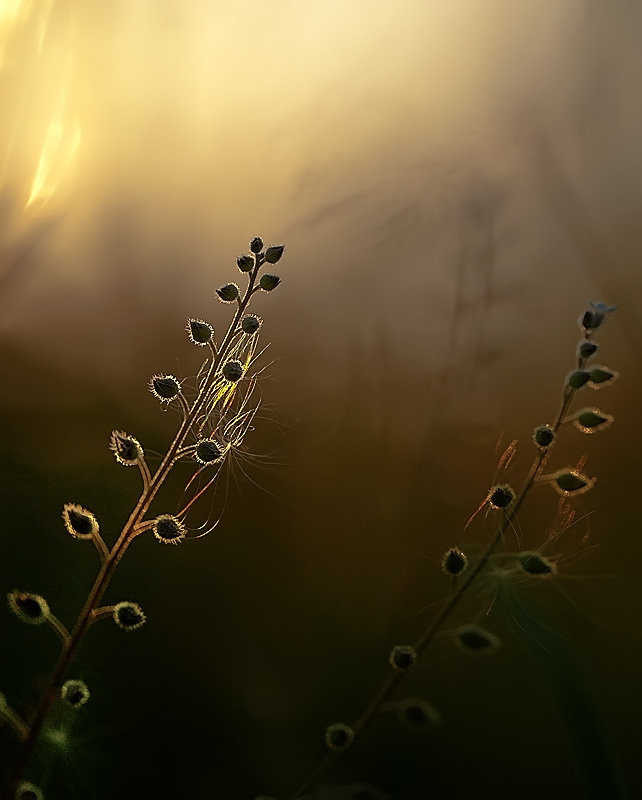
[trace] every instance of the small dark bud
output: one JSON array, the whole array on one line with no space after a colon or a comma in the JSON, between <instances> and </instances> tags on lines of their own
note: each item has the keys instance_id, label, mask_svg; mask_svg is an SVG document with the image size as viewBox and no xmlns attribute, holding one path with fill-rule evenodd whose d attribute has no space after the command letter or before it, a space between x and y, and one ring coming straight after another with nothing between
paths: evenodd
<instances>
[{"instance_id":1,"label":"small dark bud","mask_svg":"<svg viewBox=\"0 0 642 800\"><path fill-rule=\"evenodd\" d=\"M522 570L528 574L540 576L555 574L557 571L555 564L539 553L534 551L525 551L520 553L517 560Z\"/></svg>"},{"instance_id":2,"label":"small dark bud","mask_svg":"<svg viewBox=\"0 0 642 800\"><path fill-rule=\"evenodd\" d=\"M212 342L214 331L213 326L201 319L189 319L186 328L191 342L196 345L202 347Z\"/></svg>"},{"instance_id":3,"label":"small dark bud","mask_svg":"<svg viewBox=\"0 0 642 800\"><path fill-rule=\"evenodd\" d=\"M475 624L464 625L457 629L456 634L457 643L466 651L476 653L489 653L498 649L500 645L498 637Z\"/></svg>"},{"instance_id":4,"label":"small dark bud","mask_svg":"<svg viewBox=\"0 0 642 800\"><path fill-rule=\"evenodd\" d=\"M149 383L149 388L156 398L163 402L168 402L177 397L181 389L181 384L173 375L157 374L152 377Z\"/></svg>"},{"instance_id":5,"label":"small dark bud","mask_svg":"<svg viewBox=\"0 0 642 800\"><path fill-rule=\"evenodd\" d=\"M260 253L264 245L262 239L259 237L254 237L250 243L250 249L252 253L256 254Z\"/></svg>"},{"instance_id":6,"label":"small dark bud","mask_svg":"<svg viewBox=\"0 0 642 800\"><path fill-rule=\"evenodd\" d=\"M399 720L408 727L414 729L436 728L441 722L441 716L437 710L429 703L421 698L409 697L394 705Z\"/></svg>"},{"instance_id":7,"label":"small dark bud","mask_svg":"<svg viewBox=\"0 0 642 800\"><path fill-rule=\"evenodd\" d=\"M126 466L135 466L143 457L143 449L136 438L120 430L113 430L110 437L109 449L113 451L117 462Z\"/></svg>"},{"instance_id":8,"label":"small dark bud","mask_svg":"<svg viewBox=\"0 0 642 800\"><path fill-rule=\"evenodd\" d=\"M83 681L77 680L67 680L61 688L61 698L70 706L74 708L79 708L89 700L90 694L88 687Z\"/></svg>"},{"instance_id":9,"label":"small dark bud","mask_svg":"<svg viewBox=\"0 0 642 800\"><path fill-rule=\"evenodd\" d=\"M535 428L533 434L533 441L538 447L545 448L551 445L555 438L555 433L552 427L548 425L543 425Z\"/></svg>"},{"instance_id":10,"label":"small dark bud","mask_svg":"<svg viewBox=\"0 0 642 800\"><path fill-rule=\"evenodd\" d=\"M283 254L284 250L284 246L280 245L278 246L271 246L267 248L265 255L265 262L272 264L276 264L281 258Z\"/></svg>"},{"instance_id":11,"label":"small dark bud","mask_svg":"<svg viewBox=\"0 0 642 800\"><path fill-rule=\"evenodd\" d=\"M586 359L590 357L595 354L598 349L598 344L594 342L586 340L581 340L578 345L577 350L577 354L579 358Z\"/></svg>"},{"instance_id":12,"label":"small dark bud","mask_svg":"<svg viewBox=\"0 0 642 800\"><path fill-rule=\"evenodd\" d=\"M589 375L589 385L594 389L603 388L601 387L607 384L612 383L619 377L618 373L603 366L599 366L590 370Z\"/></svg>"},{"instance_id":13,"label":"small dark bud","mask_svg":"<svg viewBox=\"0 0 642 800\"><path fill-rule=\"evenodd\" d=\"M254 258L249 255L243 255L237 258L237 265L239 269L242 273L246 273L251 271L254 266Z\"/></svg>"},{"instance_id":14,"label":"small dark bud","mask_svg":"<svg viewBox=\"0 0 642 800\"><path fill-rule=\"evenodd\" d=\"M586 384L590 377L588 372L584 370L575 370L567 375L566 381L567 385L574 389L580 389Z\"/></svg>"},{"instance_id":15,"label":"small dark bud","mask_svg":"<svg viewBox=\"0 0 642 800\"><path fill-rule=\"evenodd\" d=\"M575 426L584 433L589 434L602 430L610 426L614 422L614 417L603 412L596 408L584 408L578 412L571 418Z\"/></svg>"},{"instance_id":16,"label":"small dark bud","mask_svg":"<svg viewBox=\"0 0 642 800\"><path fill-rule=\"evenodd\" d=\"M417 654L414 648L409 645L397 645L392 650L389 657L389 663L395 670L404 671L410 668L417 661Z\"/></svg>"},{"instance_id":17,"label":"small dark bud","mask_svg":"<svg viewBox=\"0 0 642 800\"><path fill-rule=\"evenodd\" d=\"M487 499L490 507L495 510L508 508L507 507L512 503L516 496L514 490L507 484L492 486Z\"/></svg>"},{"instance_id":18,"label":"small dark bud","mask_svg":"<svg viewBox=\"0 0 642 800\"><path fill-rule=\"evenodd\" d=\"M240 295L238 286L234 283L230 283L223 286L216 290L217 295L222 302L232 302L238 299Z\"/></svg>"},{"instance_id":19,"label":"small dark bud","mask_svg":"<svg viewBox=\"0 0 642 800\"><path fill-rule=\"evenodd\" d=\"M275 289L279 285L281 281L280 277L274 274L266 273L261 276L259 283L260 288L265 292L269 292Z\"/></svg>"},{"instance_id":20,"label":"small dark bud","mask_svg":"<svg viewBox=\"0 0 642 800\"><path fill-rule=\"evenodd\" d=\"M466 568L468 564L468 560L466 556L459 548L453 547L446 551L441 561L441 565L442 569L446 574L454 577L460 575Z\"/></svg>"},{"instance_id":21,"label":"small dark bud","mask_svg":"<svg viewBox=\"0 0 642 800\"><path fill-rule=\"evenodd\" d=\"M215 440L209 438L200 440L197 444L194 454L195 459L202 465L209 465L219 460L224 454Z\"/></svg>"},{"instance_id":22,"label":"small dark bud","mask_svg":"<svg viewBox=\"0 0 642 800\"><path fill-rule=\"evenodd\" d=\"M595 483L596 478L590 478L575 469L569 468L565 468L543 479L550 481L553 487L560 494L565 497L579 495L589 491Z\"/></svg>"},{"instance_id":23,"label":"small dark bud","mask_svg":"<svg viewBox=\"0 0 642 800\"><path fill-rule=\"evenodd\" d=\"M27 781L22 781L19 785L14 796L16 800L44 800L44 796L39 787Z\"/></svg>"},{"instance_id":24,"label":"small dark bud","mask_svg":"<svg viewBox=\"0 0 642 800\"><path fill-rule=\"evenodd\" d=\"M16 589L6 595L11 611L24 623L34 625L39 625L44 623L48 620L50 613L48 604L44 598L39 595L22 592Z\"/></svg>"},{"instance_id":25,"label":"small dark bud","mask_svg":"<svg viewBox=\"0 0 642 800\"><path fill-rule=\"evenodd\" d=\"M336 723L326 727L325 737L325 741L328 748L335 751L346 751L354 741L354 732L349 726L343 723Z\"/></svg>"},{"instance_id":26,"label":"small dark bud","mask_svg":"<svg viewBox=\"0 0 642 800\"><path fill-rule=\"evenodd\" d=\"M114 606L113 615L114 622L122 629L126 631L132 631L141 627L146 622L146 616L139 604L127 601L122 601Z\"/></svg>"},{"instance_id":27,"label":"small dark bud","mask_svg":"<svg viewBox=\"0 0 642 800\"><path fill-rule=\"evenodd\" d=\"M254 315L247 315L242 318L241 323L241 328L245 334L251 335L257 332L261 326L262 320L258 316Z\"/></svg>"},{"instance_id":28,"label":"small dark bud","mask_svg":"<svg viewBox=\"0 0 642 800\"><path fill-rule=\"evenodd\" d=\"M164 514L156 518L152 529L157 540L162 543L176 545L186 538L186 529L183 523L177 518L171 515Z\"/></svg>"},{"instance_id":29,"label":"small dark bud","mask_svg":"<svg viewBox=\"0 0 642 800\"><path fill-rule=\"evenodd\" d=\"M243 366L241 362L237 360L230 360L225 363L222 369L223 377L228 381L234 383L239 381L243 375Z\"/></svg>"},{"instance_id":30,"label":"small dark bud","mask_svg":"<svg viewBox=\"0 0 642 800\"><path fill-rule=\"evenodd\" d=\"M92 539L99 531L99 525L95 517L91 512L76 504L69 503L64 505L62 514L62 518L66 529L74 538L81 539Z\"/></svg>"}]
</instances>

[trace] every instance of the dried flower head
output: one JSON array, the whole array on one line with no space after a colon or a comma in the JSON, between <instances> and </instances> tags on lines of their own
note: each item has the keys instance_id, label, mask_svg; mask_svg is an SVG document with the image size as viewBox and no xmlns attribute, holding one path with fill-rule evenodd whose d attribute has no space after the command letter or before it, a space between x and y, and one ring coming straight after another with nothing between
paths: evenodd
<instances>
[{"instance_id":1,"label":"dried flower head","mask_svg":"<svg viewBox=\"0 0 642 800\"><path fill-rule=\"evenodd\" d=\"M234 302L241 296L237 284L233 283L229 283L216 290L216 292L221 302Z\"/></svg>"},{"instance_id":2,"label":"dried flower head","mask_svg":"<svg viewBox=\"0 0 642 800\"><path fill-rule=\"evenodd\" d=\"M354 732L346 723L334 723L327 727L325 733L325 741L328 748L332 750L341 752L347 750L354 741Z\"/></svg>"},{"instance_id":3,"label":"dried flower head","mask_svg":"<svg viewBox=\"0 0 642 800\"><path fill-rule=\"evenodd\" d=\"M44 796L39 787L27 781L22 781L17 788L15 795L15 800L44 800Z\"/></svg>"},{"instance_id":4,"label":"dried flower head","mask_svg":"<svg viewBox=\"0 0 642 800\"><path fill-rule=\"evenodd\" d=\"M512 487L507 484L494 485L489 492L487 499L489 506L494 510L505 509L512 503L516 496Z\"/></svg>"},{"instance_id":5,"label":"dried flower head","mask_svg":"<svg viewBox=\"0 0 642 800\"><path fill-rule=\"evenodd\" d=\"M237 360L229 360L223 365L222 372L223 377L228 381L234 383L238 382L243 375L244 370L241 362Z\"/></svg>"},{"instance_id":6,"label":"dried flower head","mask_svg":"<svg viewBox=\"0 0 642 800\"><path fill-rule=\"evenodd\" d=\"M389 657L389 664L395 669L399 671L404 671L413 666L417 659L417 654L414 648L410 645L397 645L392 650Z\"/></svg>"},{"instance_id":7,"label":"dried flower head","mask_svg":"<svg viewBox=\"0 0 642 800\"><path fill-rule=\"evenodd\" d=\"M257 254L261 252L264 246L263 242L261 238L257 236L252 239L249 246L252 253Z\"/></svg>"},{"instance_id":8,"label":"dried flower head","mask_svg":"<svg viewBox=\"0 0 642 800\"><path fill-rule=\"evenodd\" d=\"M74 538L81 539L92 539L99 531L99 525L94 515L89 511L77 504L68 503L63 506L62 518L66 529Z\"/></svg>"},{"instance_id":9,"label":"dried flower head","mask_svg":"<svg viewBox=\"0 0 642 800\"><path fill-rule=\"evenodd\" d=\"M115 430L111 432L109 447L113 452L118 463L127 466L136 466L144 456L143 449L138 440L134 437L120 430Z\"/></svg>"},{"instance_id":10,"label":"dried flower head","mask_svg":"<svg viewBox=\"0 0 642 800\"><path fill-rule=\"evenodd\" d=\"M250 335L256 333L261 326L262 322L261 318L255 315L247 315L242 318L241 323L241 328L243 332Z\"/></svg>"},{"instance_id":11,"label":"dried flower head","mask_svg":"<svg viewBox=\"0 0 642 800\"><path fill-rule=\"evenodd\" d=\"M171 515L166 514L158 516L154 521L153 528L154 535L158 541L164 544L169 544L176 545L185 539L186 533L186 529L183 523L177 518Z\"/></svg>"},{"instance_id":12,"label":"dried flower head","mask_svg":"<svg viewBox=\"0 0 642 800\"><path fill-rule=\"evenodd\" d=\"M437 727L441 722L441 716L437 710L428 702L421 698L413 697L408 697L395 704L395 708L398 719L406 726L413 729L424 729Z\"/></svg>"},{"instance_id":13,"label":"dried flower head","mask_svg":"<svg viewBox=\"0 0 642 800\"><path fill-rule=\"evenodd\" d=\"M556 565L546 557L536 551L524 551L519 554L517 560L521 569L528 574L540 576L553 575L557 573Z\"/></svg>"},{"instance_id":14,"label":"dried flower head","mask_svg":"<svg viewBox=\"0 0 642 800\"><path fill-rule=\"evenodd\" d=\"M455 633L456 640L459 646L467 652L476 653L489 653L493 652L499 648L500 644L498 637L475 624L468 624L459 627Z\"/></svg>"},{"instance_id":15,"label":"dried flower head","mask_svg":"<svg viewBox=\"0 0 642 800\"><path fill-rule=\"evenodd\" d=\"M122 629L126 631L132 631L141 627L146 622L146 616L139 604L127 601L122 601L115 605L113 611L113 618L115 623Z\"/></svg>"},{"instance_id":16,"label":"dried flower head","mask_svg":"<svg viewBox=\"0 0 642 800\"><path fill-rule=\"evenodd\" d=\"M206 438L199 441L194 452L194 457L201 465L209 465L221 459L223 455L223 452L217 442L210 438Z\"/></svg>"},{"instance_id":17,"label":"dried flower head","mask_svg":"<svg viewBox=\"0 0 642 800\"><path fill-rule=\"evenodd\" d=\"M156 398L163 402L168 402L177 397L181 390L181 385L177 378L171 375L161 374L156 374L150 379L149 388Z\"/></svg>"},{"instance_id":18,"label":"dried flower head","mask_svg":"<svg viewBox=\"0 0 642 800\"><path fill-rule=\"evenodd\" d=\"M553 443L556 433L550 425L540 425L533 430L533 440L536 445L541 448L549 447Z\"/></svg>"},{"instance_id":19,"label":"dried flower head","mask_svg":"<svg viewBox=\"0 0 642 800\"><path fill-rule=\"evenodd\" d=\"M67 680L62 686L60 691L62 700L73 708L79 708L89 700L90 692L86 684L80 680Z\"/></svg>"},{"instance_id":20,"label":"dried flower head","mask_svg":"<svg viewBox=\"0 0 642 800\"><path fill-rule=\"evenodd\" d=\"M44 623L49 619L50 613L48 604L44 598L36 594L22 592L16 589L7 594L9 606L13 613L22 621L28 624L35 625L39 625Z\"/></svg>"},{"instance_id":21,"label":"dried flower head","mask_svg":"<svg viewBox=\"0 0 642 800\"><path fill-rule=\"evenodd\" d=\"M214 334L214 330L213 326L201 319L191 319L190 317L186 326L190 341L197 346L203 347L212 342Z\"/></svg>"},{"instance_id":22,"label":"dried flower head","mask_svg":"<svg viewBox=\"0 0 642 800\"><path fill-rule=\"evenodd\" d=\"M441 565L443 572L453 577L461 574L466 568L468 564L468 560L465 554L457 547L452 547L446 551L441 560Z\"/></svg>"}]
</instances>

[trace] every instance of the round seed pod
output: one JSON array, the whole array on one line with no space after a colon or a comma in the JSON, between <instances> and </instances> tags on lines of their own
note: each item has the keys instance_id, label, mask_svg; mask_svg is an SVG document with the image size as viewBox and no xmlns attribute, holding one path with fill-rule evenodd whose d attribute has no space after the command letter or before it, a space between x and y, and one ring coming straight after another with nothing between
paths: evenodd
<instances>
[{"instance_id":1,"label":"round seed pod","mask_svg":"<svg viewBox=\"0 0 642 800\"><path fill-rule=\"evenodd\" d=\"M215 440L208 438L207 439L203 439L198 442L194 453L194 457L201 465L209 465L221 459L223 455L221 448Z\"/></svg>"},{"instance_id":2,"label":"round seed pod","mask_svg":"<svg viewBox=\"0 0 642 800\"><path fill-rule=\"evenodd\" d=\"M19 785L14 796L16 800L44 800L44 796L40 788L28 781L22 781Z\"/></svg>"},{"instance_id":3,"label":"round seed pod","mask_svg":"<svg viewBox=\"0 0 642 800\"><path fill-rule=\"evenodd\" d=\"M554 563L541 554L535 551L524 551L518 555L517 561L520 567L524 572L530 575L541 576L553 575L557 573L557 569Z\"/></svg>"},{"instance_id":4,"label":"round seed pod","mask_svg":"<svg viewBox=\"0 0 642 800\"><path fill-rule=\"evenodd\" d=\"M201 319L191 319L190 317L186 326L190 341L197 346L202 347L212 342L214 334L214 330L213 326Z\"/></svg>"},{"instance_id":5,"label":"round seed pod","mask_svg":"<svg viewBox=\"0 0 642 800\"><path fill-rule=\"evenodd\" d=\"M136 466L144 456L143 449L138 440L134 437L120 430L113 430L110 437L109 447L113 452L118 463L127 466Z\"/></svg>"},{"instance_id":6,"label":"round seed pod","mask_svg":"<svg viewBox=\"0 0 642 800\"><path fill-rule=\"evenodd\" d=\"M63 685L60 691L62 700L73 708L79 708L89 700L90 692L87 686L83 681L77 680L68 680Z\"/></svg>"},{"instance_id":7,"label":"round seed pod","mask_svg":"<svg viewBox=\"0 0 642 800\"><path fill-rule=\"evenodd\" d=\"M156 398L163 402L168 402L177 397L181 390L181 385L177 378L171 375L161 374L156 374L150 379L149 388Z\"/></svg>"},{"instance_id":8,"label":"round seed pod","mask_svg":"<svg viewBox=\"0 0 642 800\"><path fill-rule=\"evenodd\" d=\"M16 589L6 595L11 611L24 623L34 625L39 625L47 622L50 612L48 604L44 598L39 595L20 591Z\"/></svg>"},{"instance_id":9,"label":"round seed pod","mask_svg":"<svg viewBox=\"0 0 642 800\"><path fill-rule=\"evenodd\" d=\"M246 273L251 271L254 266L254 260L252 256L248 255L243 255L237 258L237 265L239 269L242 273Z\"/></svg>"},{"instance_id":10,"label":"round seed pod","mask_svg":"<svg viewBox=\"0 0 642 800\"><path fill-rule=\"evenodd\" d=\"M74 538L90 540L99 533L99 525L94 515L89 511L77 504L68 503L63 506L62 518L66 529Z\"/></svg>"},{"instance_id":11,"label":"round seed pod","mask_svg":"<svg viewBox=\"0 0 642 800\"><path fill-rule=\"evenodd\" d=\"M441 566L444 573L454 577L459 575L468 567L468 560L466 556L459 548L453 547L446 551L441 560Z\"/></svg>"},{"instance_id":12,"label":"round seed pod","mask_svg":"<svg viewBox=\"0 0 642 800\"><path fill-rule=\"evenodd\" d=\"M535 428L533 434L533 440L536 445L541 448L548 448L553 442L556 435L552 427L548 425L542 425Z\"/></svg>"},{"instance_id":13,"label":"round seed pod","mask_svg":"<svg viewBox=\"0 0 642 800\"><path fill-rule=\"evenodd\" d=\"M224 365L222 369L222 374L225 379L231 383L235 383L239 381L243 375L244 370L241 362L237 360L229 360Z\"/></svg>"},{"instance_id":14,"label":"round seed pod","mask_svg":"<svg viewBox=\"0 0 642 800\"><path fill-rule=\"evenodd\" d=\"M257 236L252 239L249 246L252 253L257 254L261 252L264 246L263 242L261 238Z\"/></svg>"},{"instance_id":15,"label":"round seed pod","mask_svg":"<svg viewBox=\"0 0 642 800\"><path fill-rule=\"evenodd\" d=\"M259 283L260 288L265 292L269 292L273 290L280 284L281 280L279 276L274 274L266 273L261 276Z\"/></svg>"},{"instance_id":16,"label":"round seed pod","mask_svg":"<svg viewBox=\"0 0 642 800\"><path fill-rule=\"evenodd\" d=\"M404 671L414 665L417 659L417 654L414 648L410 645L397 645L392 650L389 657L389 663L395 670Z\"/></svg>"},{"instance_id":17,"label":"round seed pod","mask_svg":"<svg viewBox=\"0 0 642 800\"><path fill-rule=\"evenodd\" d=\"M428 702L421 698L413 697L408 697L396 704L395 708L398 719L406 726L413 729L428 729L437 727L441 722L441 716L437 710Z\"/></svg>"},{"instance_id":18,"label":"round seed pod","mask_svg":"<svg viewBox=\"0 0 642 800\"><path fill-rule=\"evenodd\" d=\"M516 496L514 490L507 484L492 486L487 499L488 503L493 510L505 509L513 502Z\"/></svg>"},{"instance_id":19,"label":"round seed pod","mask_svg":"<svg viewBox=\"0 0 642 800\"><path fill-rule=\"evenodd\" d=\"M216 290L217 295L222 302L235 302L240 296L239 287L234 283L229 283Z\"/></svg>"},{"instance_id":20,"label":"round seed pod","mask_svg":"<svg viewBox=\"0 0 642 800\"><path fill-rule=\"evenodd\" d=\"M186 529L183 523L177 518L171 515L165 514L156 518L154 522L153 529L154 535L158 541L164 544L168 544L177 545L186 538Z\"/></svg>"},{"instance_id":21,"label":"round seed pod","mask_svg":"<svg viewBox=\"0 0 642 800\"><path fill-rule=\"evenodd\" d=\"M261 318L255 315L247 315L242 318L241 323L241 328L243 332L249 335L253 334L257 332L261 326L262 322Z\"/></svg>"},{"instance_id":22,"label":"round seed pod","mask_svg":"<svg viewBox=\"0 0 642 800\"><path fill-rule=\"evenodd\" d=\"M325 733L325 741L328 748L332 750L341 752L347 750L354 741L354 732L346 723L334 723L327 727Z\"/></svg>"},{"instance_id":23,"label":"round seed pod","mask_svg":"<svg viewBox=\"0 0 642 800\"><path fill-rule=\"evenodd\" d=\"M113 617L114 621L122 630L131 631L138 629L146 622L146 616L139 604L127 601L122 601L115 605L113 611Z\"/></svg>"},{"instance_id":24,"label":"round seed pod","mask_svg":"<svg viewBox=\"0 0 642 800\"><path fill-rule=\"evenodd\" d=\"M491 653L498 649L500 645L500 641L498 637L475 624L470 624L459 627L455 633L456 640L458 644L463 650L473 653Z\"/></svg>"}]
</instances>

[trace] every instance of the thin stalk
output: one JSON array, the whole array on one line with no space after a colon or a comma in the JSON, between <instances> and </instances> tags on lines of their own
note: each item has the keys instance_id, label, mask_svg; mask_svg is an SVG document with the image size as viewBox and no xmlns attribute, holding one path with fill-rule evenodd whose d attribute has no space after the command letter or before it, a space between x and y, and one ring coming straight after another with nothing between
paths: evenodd
<instances>
[{"instance_id":1,"label":"thin stalk","mask_svg":"<svg viewBox=\"0 0 642 800\"><path fill-rule=\"evenodd\" d=\"M509 508L505 511L496 532L473 568L462 576L461 581L445 600L442 606L414 644L414 649L419 657L426 649L442 626L448 619L472 583L486 565L518 512L537 477L543 470L550 456L556 439L546 449L540 448L534 460L521 490ZM356 741L392 694L407 673L403 671L392 671L374 694L362 713L351 727ZM292 796L293 800L301 796L324 778L344 751L330 750L319 763L314 771ZM575 392L573 388L566 385L563 391L559 410L551 427L556 435Z\"/></svg>"},{"instance_id":2,"label":"thin stalk","mask_svg":"<svg viewBox=\"0 0 642 800\"><path fill-rule=\"evenodd\" d=\"M153 477L147 481L135 507L111 551L103 562L76 622L64 644L57 663L26 728L21 747L3 790L0 800L11 800L17 785L31 757L41 731L73 657L86 631L94 620L94 613L108 587L116 567L131 542L139 532L139 525L174 464L210 389L205 381L191 408L187 409L178 431ZM208 381L216 373L226 355L243 313L257 287L254 286L261 263L260 256L255 256L255 265L250 275L244 297L238 301L238 308L208 371Z\"/></svg>"}]
</instances>

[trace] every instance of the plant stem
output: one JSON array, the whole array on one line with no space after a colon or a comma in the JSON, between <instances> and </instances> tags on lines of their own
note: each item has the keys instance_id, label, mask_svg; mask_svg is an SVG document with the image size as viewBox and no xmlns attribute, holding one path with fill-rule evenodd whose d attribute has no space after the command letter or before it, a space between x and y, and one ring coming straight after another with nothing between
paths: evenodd
<instances>
[{"instance_id":1,"label":"plant stem","mask_svg":"<svg viewBox=\"0 0 642 800\"><path fill-rule=\"evenodd\" d=\"M73 628L64 642L58 661L26 728L18 755L0 796L0 800L12 800L14 793L34 750L40 733L75 653L86 631L94 619L94 611L99 605L120 560L131 542L139 532L138 526L176 461L177 457L208 394L208 383L216 373L226 355L241 318L255 290L254 284L262 261L256 255L254 268L248 277L248 285L242 300L238 300L238 307L219 348L215 349L208 376L192 406L185 415L177 433L153 477L146 484L137 503L114 546L105 559Z\"/></svg>"}]
</instances>

